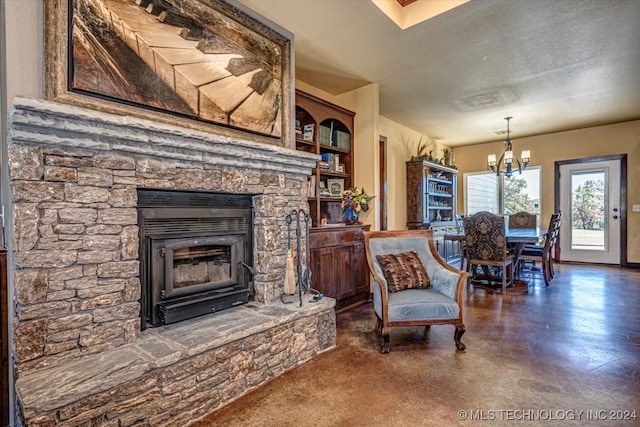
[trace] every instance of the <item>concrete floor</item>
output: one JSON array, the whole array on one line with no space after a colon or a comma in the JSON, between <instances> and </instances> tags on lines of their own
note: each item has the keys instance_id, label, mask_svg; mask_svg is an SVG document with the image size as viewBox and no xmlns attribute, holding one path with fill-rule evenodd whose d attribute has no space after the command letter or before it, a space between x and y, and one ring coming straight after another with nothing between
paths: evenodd
<instances>
[{"instance_id":1,"label":"concrete floor","mask_svg":"<svg viewBox=\"0 0 640 427\"><path fill-rule=\"evenodd\" d=\"M506 295L481 288L465 290L464 322L467 331L461 340L468 346L465 352L455 351L452 325L433 326L427 332L424 327L396 328L391 331L391 353L379 354L379 340L374 331L375 317L369 303L337 315L338 342L336 347L213 413L192 426L437 426L523 425L584 426L640 426L640 271L610 267L556 264L556 275L548 289L539 275L531 279L528 293ZM616 415L623 420L612 420Z\"/></svg>"}]
</instances>

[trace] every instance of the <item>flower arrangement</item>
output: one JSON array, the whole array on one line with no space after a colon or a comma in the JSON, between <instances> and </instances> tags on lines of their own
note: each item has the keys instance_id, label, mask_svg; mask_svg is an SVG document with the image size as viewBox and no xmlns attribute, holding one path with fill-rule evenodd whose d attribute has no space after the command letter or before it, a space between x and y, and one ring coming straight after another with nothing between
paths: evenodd
<instances>
[{"instance_id":1,"label":"flower arrangement","mask_svg":"<svg viewBox=\"0 0 640 427\"><path fill-rule=\"evenodd\" d=\"M347 222L356 222L360 212L367 212L369 209L369 203L375 196L368 195L364 189L359 187L354 187L346 189L342 194L342 200L341 204L342 208L341 213L341 218L346 218Z\"/></svg>"}]
</instances>

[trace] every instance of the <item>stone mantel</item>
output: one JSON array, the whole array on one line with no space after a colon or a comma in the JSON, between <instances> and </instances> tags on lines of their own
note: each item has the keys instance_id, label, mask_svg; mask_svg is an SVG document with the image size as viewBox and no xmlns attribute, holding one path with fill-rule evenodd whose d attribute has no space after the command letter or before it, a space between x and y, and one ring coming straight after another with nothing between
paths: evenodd
<instances>
[{"instance_id":1,"label":"stone mantel","mask_svg":"<svg viewBox=\"0 0 640 427\"><path fill-rule=\"evenodd\" d=\"M189 163L213 166L242 168L255 170L297 174L308 176L319 159L319 155L268 144L260 143L166 124L129 116L119 116L38 99L15 98L9 124L9 139L15 143L89 149L99 152L122 153L172 159Z\"/></svg>"}]
</instances>

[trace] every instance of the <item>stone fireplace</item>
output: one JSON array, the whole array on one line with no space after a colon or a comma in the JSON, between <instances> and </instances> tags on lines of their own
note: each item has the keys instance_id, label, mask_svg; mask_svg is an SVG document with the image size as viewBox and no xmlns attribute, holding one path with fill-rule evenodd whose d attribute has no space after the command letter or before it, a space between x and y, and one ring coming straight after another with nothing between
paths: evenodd
<instances>
[{"instance_id":1,"label":"stone fireplace","mask_svg":"<svg viewBox=\"0 0 640 427\"><path fill-rule=\"evenodd\" d=\"M306 179L316 161L315 155L261 143L39 100L17 98L9 122L8 173L9 281L15 300L13 357L17 410L24 425L186 425L335 345L335 317L332 298L292 305L280 302L286 264L286 214L295 209L307 209ZM211 207L192 207L195 212L174 214L180 227L196 217L205 231L191 229L178 238L172 223L162 238L145 218L164 216L163 207L149 202L156 195L191 195L206 199L227 198L240 213L232 222L250 222L250 235L236 230L222 235L215 230L229 230L229 223L210 219ZM215 294L226 294L214 303L195 304L196 315L173 310L193 294L206 299ZM142 283L156 269L170 287L160 291L143 290ZM168 303L161 297L159 311L149 310L149 291L178 298ZM165 251L161 265L148 266L145 254ZM158 311L166 318L152 318Z\"/></svg>"}]
</instances>

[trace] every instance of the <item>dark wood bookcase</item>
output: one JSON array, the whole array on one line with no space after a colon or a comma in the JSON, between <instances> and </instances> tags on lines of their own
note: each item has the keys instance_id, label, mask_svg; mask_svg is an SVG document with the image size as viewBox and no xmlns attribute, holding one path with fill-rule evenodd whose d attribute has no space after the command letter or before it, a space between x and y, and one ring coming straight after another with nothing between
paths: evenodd
<instances>
[{"instance_id":1,"label":"dark wood bookcase","mask_svg":"<svg viewBox=\"0 0 640 427\"><path fill-rule=\"evenodd\" d=\"M360 225L346 226L340 217L341 205L340 188L346 189L353 186L354 159L353 154L355 146L354 121L355 113L297 89L295 118L297 130L296 137L296 149L322 155L325 159L330 159L328 167L320 161L309 178L309 208L313 226L310 233L310 263L312 274L312 287L325 295L336 299L336 309L343 309L355 304L368 300L370 292L369 287L369 276L364 248L364 232L370 226ZM329 193L321 194L321 181ZM321 226L323 218L327 223L326 227ZM332 197L330 183L334 184Z\"/></svg>"},{"instance_id":2,"label":"dark wood bookcase","mask_svg":"<svg viewBox=\"0 0 640 427\"><path fill-rule=\"evenodd\" d=\"M354 133L354 121L355 113L301 91L296 91L296 123L300 124L302 134L296 134L296 149L322 155L333 160L326 168L322 166L320 161L309 180L309 200L310 212L314 226L319 226L323 217L330 224L340 223L341 198L337 191L333 195L321 193L321 182L329 192L329 182L341 182L344 189L352 186ZM305 127L312 129L310 139L305 139Z\"/></svg>"}]
</instances>

